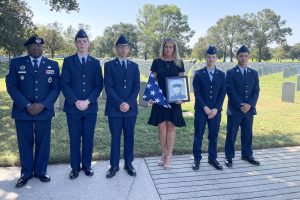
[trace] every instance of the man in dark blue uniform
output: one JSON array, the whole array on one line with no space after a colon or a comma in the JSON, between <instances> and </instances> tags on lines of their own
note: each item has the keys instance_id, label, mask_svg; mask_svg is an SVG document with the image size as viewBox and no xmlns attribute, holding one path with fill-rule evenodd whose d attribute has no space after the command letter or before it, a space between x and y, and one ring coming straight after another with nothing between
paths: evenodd
<instances>
[{"instance_id":1,"label":"man in dark blue uniform","mask_svg":"<svg viewBox=\"0 0 300 200\"><path fill-rule=\"evenodd\" d=\"M201 152L202 143L203 137L205 130L206 124L208 124L208 139L209 143L208 146L208 163L214 167L219 170L223 169L222 165L217 161L217 141L220 125L221 119L221 115L222 107L226 93L225 80L225 74L221 71L216 68L215 63L217 59L216 54L217 52L215 46L209 46L206 52L206 60L207 62L206 67L195 72L193 83L195 99L195 110L194 129L195 127L193 150L194 159L194 163L192 166L193 170L199 170L200 164L200 160L202 159Z\"/></svg>"},{"instance_id":2,"label":"man in dark blue uniform","mask_svg":"<svg viewBox=\"0 0 300 200\"><path fill-rule=\"evenodd\" d=\"M136 63L127 59L127 56L129 52L129 47L127 38L123 35L118 38L116 45L117 58L110 61L105 64L104 80L105 88L107 95L107 100L105 110L105 114L108 118L111 135L110 168L107 173L106 178L112 178L119 169L120 151L120 143L122 131L124 135L124 155L125 163L124 168L130 176L135 176L136 172L132 164L134 157L133 151L134 145L134 130L138 112L137 101L140 85L140 72Z\"/></svg>"},{"instance_id":3,"label":"man in dark blue uniform","mask_svg":"<svg viewBox=\"0 0 300 200\"><path fill-rule=\"evenodd\" d=\"M235 151L234 147L238 130L241 128L241 159L242 159L254 165L260 165L259 161L258 161L253 158L252 145L252 135L253 119L256 114L256 105L259 95L259 90L260 92L258 73L253 69L249 68L248 63L250 55L249 51L247 47L242 45L237 52L238 65L232 69L228 70L226 76L226 85L228 97L227 120L227 131L225 147L225 163L227 167L232 167L232 160L235 155Z\"/></svg>"},{"instance_id":4,"label":"man in dark blue uniform","mask_svg":"<svg viewBox=\"0 0 300 200\"><path fill-rule=\"evenodd\" d=\"M38 178L43 182L50 182L50 177L47 173L47 168L50 152L51 121L54 114L54 104L60 92L59 83L59 70L58 63L42 56L43 52L43 46L44 42L42 38L36 36L32 36L26 41L24 45L27 49L29 55L28 56L16 58L11 61L8 73L6 77L6 82L7 90L13 101L12 113L12 117L15 121L21 166L21 176L16 185L17 188L23 187L27 182L30 179L34 176Z\"/></svg>"},{"instance_id":5,"label":"man in dark blue uniform","mask_svg":"<svg viewBox=\"0 0 300 200\"><path fill-rule=\"evenodd\" d=\"M66 112L70 141L70 153L71 167L72 169L69 175L70 179L74 179L78 177L80 171L83 169L86 176L91 176L95 173L91 167L93 148L94 132L97 119L98 104L97 100L103 88L103 80L102 71L99 60L96 59L89 55L88 56L88 51L90 44L88 37L85 31L80 29L75 38L75 43L77 50L76 54L65 58L63 64L61 78L61 88L65 97L64 112ZM82 144L82 154L80 149ZM81 168L80 164L82 164L82 168Z\"/></svg>"},{"instance_id":6,"label":"man in dark blue uniform","mask_svg":"<svg viewBox=\"0 0 300 200\"><path fill-rule=\"evenodd\" d=\"M182 100L186 99L186 95L182 94L182 82L179 81L177 82L176 83L172 85L173 94L174 95L170 96L169 100L171 101L175 101Z\"/></svg>"}]
</instances>

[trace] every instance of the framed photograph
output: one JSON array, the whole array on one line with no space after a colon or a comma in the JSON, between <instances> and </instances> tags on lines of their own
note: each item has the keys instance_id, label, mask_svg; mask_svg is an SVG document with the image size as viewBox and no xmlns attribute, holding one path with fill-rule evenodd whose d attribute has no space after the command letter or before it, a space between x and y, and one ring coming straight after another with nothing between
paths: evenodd
<instances>
[{"instance_id":1,"label":"framed photograph","mask_svg":"<svg viewBox=\"0 0 300 200\"><path fill-rule=\"evenodd\" d=\"M180 101L185 102L189 102L190 100L189 90L188 81L188 77L186 76L178 76L174 77L167 77L166 80L167 97L167 101L170 103L174 103L180 100Z\"/></svg>"}]
</instances>

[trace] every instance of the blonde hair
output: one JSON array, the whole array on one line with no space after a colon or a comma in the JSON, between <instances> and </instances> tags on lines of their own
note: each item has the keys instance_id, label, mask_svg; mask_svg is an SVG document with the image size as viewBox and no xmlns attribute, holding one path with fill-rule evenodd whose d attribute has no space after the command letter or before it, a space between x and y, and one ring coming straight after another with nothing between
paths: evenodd
<instances>
[{"instance_id":1,"label":"blonde hair","mask_svg":"<svg viewBox=\"0 0 300 200\"><path fill-rule=\"evenodd\" d=\"M166 38L164 39L163 39L160 49L160 58L163 59L164 55L164 48L166 43L170 43L173 44L173 48L174 47L172 56L176 65L180 67L182 67L181 58L180 58L178 46L176 41L172 38Z\"/></svg>"}]
</instances>

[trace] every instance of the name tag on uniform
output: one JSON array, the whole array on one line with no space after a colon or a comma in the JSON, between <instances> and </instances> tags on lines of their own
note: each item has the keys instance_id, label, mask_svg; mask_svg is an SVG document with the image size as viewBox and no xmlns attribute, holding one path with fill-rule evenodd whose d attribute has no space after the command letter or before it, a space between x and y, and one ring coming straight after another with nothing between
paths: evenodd
<instances>
[{"instance_id":1,"label":"name tag on uniform","mask_svg":"<svg viewBox=\"0 0 300 200\"><path fill-rule=\"evenodd\" d=\"M55 74L55 71L53 70L46 70L46 74L51 74L49 75L54 74Z\"/></svg>"},{"instance_id":2,"label":"name tag on uniform","mask_svg":"<svg viewBox=\"0 0 300 200\"><path fill-rule=\"evenodd\" d=\"M18 71L19 74L26 74L26 71Z\"/></svg>"}]
</instances>

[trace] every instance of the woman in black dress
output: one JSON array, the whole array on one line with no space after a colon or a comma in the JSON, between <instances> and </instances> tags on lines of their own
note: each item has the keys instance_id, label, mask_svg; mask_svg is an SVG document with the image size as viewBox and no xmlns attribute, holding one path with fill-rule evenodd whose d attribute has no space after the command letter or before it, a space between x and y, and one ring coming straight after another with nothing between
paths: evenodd
<instances>
[{"instance_id":1,"label":"woman in black dress","mask_svg":"<svg viewBox=\"0 0 300 200\"><path fill-rule=\"evenodd\" d=\"M148 124L158 126L159 138L161 149L161 157L159 161L159 165L164 166L165 169L170 169L172 160L172 155L175 139L175 127L180 127L185 126L185 122L182 113L181 104L182 104L181 100L175 103L170 103L171 109L160 106L156 104L150 100L149 103L152 104L152 109ZM184 63L180 59L178 50L178 46L175 40L170 38L167 38L163 40L160 51L160 58L154 59L151 68L151 70L156 78L159 86L163 92L164 96L167 97L166 88L166 83L165 78L175 76L184 76Z\"/></svg>"}]
</instances>

